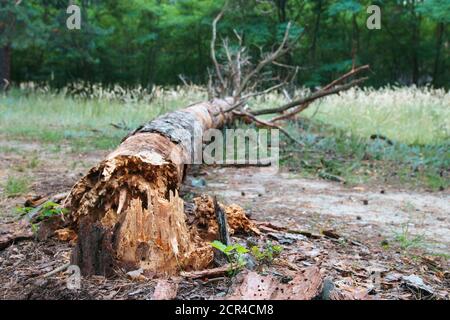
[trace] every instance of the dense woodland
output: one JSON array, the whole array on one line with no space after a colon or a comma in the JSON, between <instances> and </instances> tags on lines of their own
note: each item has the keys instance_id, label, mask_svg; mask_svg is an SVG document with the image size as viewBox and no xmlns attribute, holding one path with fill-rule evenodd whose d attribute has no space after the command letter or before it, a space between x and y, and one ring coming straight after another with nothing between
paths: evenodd
<instances>
[{"instance_id":1,"label":"dense woodland","mask_svg":"<svg viewBox=\"0 0 450 320\"><path fill-rule=\"evenodd\" d=\"M180 76L188 82L206 83L210 65L209 52L212 20L223 7L224 1L212 0L117 0L113 1L85 0L75 1L82 9L82 30L67 30L66 25L68 0L0 0L0 77L17 82L30 81L45 82L57 87L76 81L100 82L106 84L139 85L148 86L154 84L170 85L181 83ZM417 85L431 84L437 87L448 87L450 80L449 34L450 0L232 0L229 4L223 20L218 24L218 33L221 38L229 37L235 39L234 30L243 35L245 43L252 57L256 59L280 41L288 21L293 21L292 36L300 36L294 51L281 62L302 67L297 77L297 83L311 87L322 85L349 68L353 64L371 64L372 73L367 84L375 87L388 84ZM367 7L373 3L381 7L381 30L370 30L366 27Z\"/></svg>"}]
</instances>

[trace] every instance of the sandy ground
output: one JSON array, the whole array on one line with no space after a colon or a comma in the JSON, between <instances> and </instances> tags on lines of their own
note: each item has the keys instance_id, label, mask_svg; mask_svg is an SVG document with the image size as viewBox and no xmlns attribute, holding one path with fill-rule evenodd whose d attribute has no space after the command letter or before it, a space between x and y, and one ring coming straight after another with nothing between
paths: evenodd
<instances>
[{"instance_id":1,"label":"sandy ground","mask_svg":"<svg viewBox=\"0 0 450 320\"><path fill-rule=\"evenodd\" d=\"M264 168L203 167L199 169L193 169L187 178L183 192L187 199L202 193L216 194L221 201L240 204L252 218L261 221L266 221L294 229L320 234L321 230L333 230L343 238L337 239L327 237L309 238L298 236L293 240L281 234L284 249L281 257L298 268L318 266L325 276L337 286L361 289L372 297L383 299L423 299L422 293L404 286L400 276L417 275L433 287L438 298L449 299L450 276L447 258L424 254L423 249L406 253L399 249L394 237L409 225L409 237L422 234L425 239L421 243L427 252L449 253L450 238L449 191L434 193L412 192L373 186L351 188L335 183L318 180L298 178L289 173L273 173ZM68 262L71 250L68 244L52 239L46 242L26 241L15 244L0 252L0 299L151 299L156 284L155 280L140 282L132 281L122 274L113 280L100 277L83 278L82 289L75 291L68 290L66 286L68 274L60 273L43 280L41 276ZM68 146L61 145L56 152L48 145L15 141L2 141L0 147L13 147L18 149L0 153L0 224L15 218L14 207L23 205L27 196L40 195L51 195L67 191L92 166L105 156L107 152L72 153ZM231 279L223 277L214 282L198 280L181 280L177 299L206 299L223 297L229 293L231 286L242 280L238 277ZM4 185L10 176L27 177L31 183L27 194L14 197L6 197ZM279 276L294 275L291 267L271 266L268 270ZM373 276L378 272L382 273L381 287L374 286ZM38 164L32 167L28 165L32 156L38 157ZM388 241L390 249L381 248L381 241ZM198 185L199 181L207 185L192 187L192 183ZM245 237L234 241L247 241Z\"/></svg>"},{"instance_id":2,"label":"sandy ground","mask_svg":"<svg viewBox=\"0 0 450 320\"><path fill-rule=\"evenodd\" d=\"M205 191L216 194L227 202L239 203L252 213L254 218L259 220L276 221L303 229L311 229L318 232L320 228L333 228L340 232L348 232L356 230L370 237L381 233L388 240L402 234L411 239L420 236L419 244L431 252L450 253L450 193L446 191L432 193L413 191L389 189L379 186L362 186L350 188L335 182L299 178L290 173L276 172L268 168L238 168L228 167L208 169L204 178L206 182Z\"/></svg>"}]
</instances>

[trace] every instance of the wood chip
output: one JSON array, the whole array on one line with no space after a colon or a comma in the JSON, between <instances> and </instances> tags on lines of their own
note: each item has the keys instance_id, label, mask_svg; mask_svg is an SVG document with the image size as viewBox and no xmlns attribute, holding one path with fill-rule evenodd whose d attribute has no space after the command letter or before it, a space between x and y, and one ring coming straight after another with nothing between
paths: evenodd
<instances>
[{"instance_id":1,"label":"wood chip","mask_svg":"<svg viewBox=\"0 0 450 320\"><path fill-rule=\"evenodd\" d=\"M177 295L178 287L178 283L167 281L169 280L159 280L156 285L155 290L152 297L152 300L174 300Z\"/></svg>"},{"instance_id":2,"label":"wood chip","mask_svg":"<svg viewBox=\"0 0 450 320\"><path fill-rule=\"evenodd\" d=\"M288 283L281 283L279 279L270 275L264 276L254 272L250 272L246 274L244 279L240 286L235 289L234 293L226 298L230 300L310 300L318 296L321 292L323 281L319 269L316 267L308 267L297 272L297 275Z\"/></svg>"}]
</instances>

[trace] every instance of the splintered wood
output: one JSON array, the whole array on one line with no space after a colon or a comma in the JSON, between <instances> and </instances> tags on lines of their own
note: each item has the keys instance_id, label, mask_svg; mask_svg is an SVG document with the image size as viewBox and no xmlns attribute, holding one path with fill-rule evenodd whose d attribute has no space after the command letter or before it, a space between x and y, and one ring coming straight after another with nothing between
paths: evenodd
<instances>
[{"instance_id":1,"label":"splintered wood","mask_svg":"<svg viewBox=\"0 0 450 320\"><path fill-rule=\"evenodd\" d=\"M129 138L127 148L123 145L105 161L91 171L77 186L78 189L71 192L82 197L72 197L70 207L79 209L72 212L72 220L80 222L81 229L88 232L79 240L72 258L86 274L111 274L116 261L120 262L120 266L130 269L137 268L170 275L176 273L180 268L184 270L197 270L207 267L214 257L206 243L202 243L195 233L190 232L185 220L183 200L179 198L177 190L184 169L173 164L183 157L182 150L162 136L152 133L144 133ZM171 157L172 162L168 162L157 153L139 151L146 143L149 148L149 139L155 142L154 146L161 147L165 144L172 148ZM95 224L97 231L91 230ZM96 254L97 258L89 257ZM105 238L112 239L105 242ZM95 247L99 253L94 252Z\"/></svg>"},{"instance_id":2,"label":"splintered wood","mask_svg":"<svg viewBox=\"0 0 450 320\"><path fill-rule=\"evenodd\" d=\"M71 209L71 227L78 233L78 240L72 255L72 263L77 264L84 275L98 274L107 276L112 275L118 267L128 270L141 269L159 275L172 275L184 271L202 270L208 267L213 259L213 250L209 243L199 235L198 228L187 224L183 201L178 194L186 165L192 157L195 150L201 150L201 140L195 140L192 136L201 136L204 130L223 126L231 118L220 111L230 106L225 100L216 100L211 102L198 104L180 111L170 113L154 120L132 132L115 151L94 168L73 187L63 206Z\"/></svg>"},{"instance_id":3,"label":"splintered wood","mask_svg":"<svg viewBox=\"0 0 450 320\"><path fill-rule=\"evenodd\" d=\"M215 216L214 200L211 196L203 195L200 197L194 198L194 202L196 207L195 214L199 225L205 227L207 230L207 238L211 240L217 239L218 229L218 225ZM260 231L252 221L245 215L245 211L239 206L235 204L229 206L225 206L219 203L219 204L224 210L227 217L228 227L229 234L241 233L245 234L252 233L259 235Z\"/></svg>"}]
</instances>

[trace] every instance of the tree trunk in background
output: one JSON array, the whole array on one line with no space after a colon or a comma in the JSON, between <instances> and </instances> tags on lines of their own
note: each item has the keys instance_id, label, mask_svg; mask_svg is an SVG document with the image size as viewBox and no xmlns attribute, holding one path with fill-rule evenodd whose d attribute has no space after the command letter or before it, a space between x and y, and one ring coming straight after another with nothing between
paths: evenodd
<instances>
[{"instance_id":1,"label":"tree trunk in background","mask_svg":"<svg viewBox=\"0 0 450 320\"><path fill-rule=\"evenodd\" d=\"M444 29L445 27L443 22L439 22L437 26L436 37L437 37L436 44L436 50L434 62L433 75L433 83L436 87L438 85L439 69L441 51L444 35Z\"/></svg>"},{"instance_id":2,"label":"tree trunk in background","mask_svg":"<svg viewBox=\"0 0 450 320\"><path fill-rule=\"evenodd\" d=\"M353 58L355 63L356 60L356 57L360 50L360 35L359 28L357 23L356 14L353 14L352 19L352 39L353 45L352 43L353 48L352 50L354 54Z\"/></svg>"},{"instance_id":3,"label":"tree trunk in background","mask_svg":"<svg viewBox=\"0 0 450 320\"><path fill-rule=\"evenodd\" d=\"M9 46L5 46L1 48L0 49L0 90L1 90L5 89L10 82L11 80L11 49Z\"/></svg>"},{"instance_id":4,"label":"tree trunk in background","mask_svg":"<svg viewBox=\"0 0 450 320\"><path fill-rule=\"evenodd\" d=\"M312 66L316 66L316 49L318 36L320 27L320 23L322 11L322 0L318 0L316 6L316 17L311 47L311 56Z\"/></svg>"},{"instance_id":5,"label":"tree trunk in background","mask_svg":"<svg viewBox=\"0 0 450 320\"><path fill-rule=\"evenodd\" d=\"M286 12L286 8L288 0L276 0L276 4L278 11L278 18L280 22L285 22L287 17Z\"/></svg>"},{"instance_id":6,"label":"tree trunk in background","mask_svg":"<svg viewBox=\"0 0 450 320\"><path fill-rule=\"evenodd\" d=\"M412 64L411 62L412 70L411 69L412 77L412 82L416 85L420 84L419 83L419 51L418 53L420 37L419 33L420 23L420 16L416 13L415 8L415 3L413 3L411 7L412 21L412 35L411 39L412 57Z\"/></svg>"}]
</instances>

